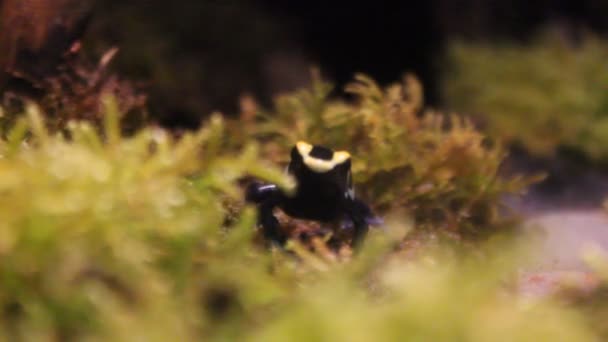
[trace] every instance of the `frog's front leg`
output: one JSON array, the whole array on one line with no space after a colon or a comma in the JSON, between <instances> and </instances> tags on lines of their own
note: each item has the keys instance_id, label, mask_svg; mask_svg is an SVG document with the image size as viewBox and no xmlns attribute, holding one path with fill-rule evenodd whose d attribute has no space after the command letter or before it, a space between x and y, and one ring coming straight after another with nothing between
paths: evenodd
<instances>
[{"instance_id":1,"label":"frog's front leg","mask_svg":"<svg viewBox=\"0 0 608 342\"><path fill-rule=\"evenodd\" d=\"M364 202L358 199L349 199L346 203L346 214L352 222L354 231L353 235L352 244L353 249L359 249L364 241L369 230L369 222L374 219L372 211Z\"/></svg>"},{"instance_id":2,"label":"frog's front leg","mask_svg":"<svg viewBox=\"0 0 608 342\"><path fill-rule=\"evenodd\" d=\"M273 212L274 208L278 205L283 197L283 194L279 188L275 184L264 185L257 183L253 183L247 188L246 195L246 201L257 204L258 208L258 224L262 226L263 234L265 239L276 243L282 247L285 243L287 238L283 232L281 231L279 223Z\"/></svg>"}]
</instances>

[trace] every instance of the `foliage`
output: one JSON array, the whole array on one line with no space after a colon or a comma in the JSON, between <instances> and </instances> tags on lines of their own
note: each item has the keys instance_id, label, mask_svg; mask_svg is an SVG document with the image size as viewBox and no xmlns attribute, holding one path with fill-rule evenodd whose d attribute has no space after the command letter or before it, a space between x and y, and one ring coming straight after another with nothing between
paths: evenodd
<instances>
[{"instance_id":1,"label":"foliage","mask_svg":"<svg viewBox=\"0 0 608 342\"><path fill-rule=\"evenodd\" d=\"M254 138L263 142L266 158L286 164L290 149L296 141L301 140L350 151L353 156L353 172L358 194L382 212L397 208L405 209L416 218L416 228L432 228L452 233L459 237L479 237L508 226L505 216L500 213L500 200L506 193L519 193L532 179L502 177L499 173L500 166L505 157L505 151L499 146L490 146L483 135L465 118L454 115L448 117L423 107L423 96L420 84L413 76L406 76L401 84L395 84L385 89L380 88L374 81L362 74L345 89L354 99L348 102L327 99L332 87L316 78L311 88L278 97L274 111L253 116L248 111L230 126L234 137L244 137L244 142Z\"/></svg>"},{"instance_id":2,"label":"foliage","mask_svg":"<svg viewBox=\"0 0 608 342\"><path fill-rule=\"evenodd\" d=\"M223 157L217 147L222 135L222 120L216 116L204 129L176 140L164 131L152 128L144 129L130 138L122 138L118 126L117 103L106 98L105 139L99 136L90 124L73 122L67 126L67 135L49 133L35 107L28 107L28 122L20 121L0 143L0 217L0 307L4 309L2 340L48 340L51 336L63 340L95 333L113 340L192 339L192 328L199 327L199 314L189 312L192 307L182 305L182 301L199 303L203 299L190 298L185 286L201 264L229 253L241 255L239 251L230 249L236 242L251 235L254 218L249 210L243 213L238 233L225 240L220 229L225 218L222 198L241 196L235 180L245 172L288 185L282 174L259 165L254 147L247 148L239 156ZM227 262L216 266L246 268L248 264L242 260L241 266ZM221 270L211 265L205 275ZM201 286L210 286L205 278ZM24 140L28 131L32 136Z\"/></svg>"},{"instance_id":3,"label":"foliage","mask_svg":"<svg viewBox=\"0 0 608 342\"><path fill-rule=\"evenodd\" d=\"M313 285L305 285L303 290L297 293L294 301L278 319L261 332L254 335L256 341L282 341L287 336L296 341L327 340L367 341L371 339L383 341L402 340L424 341L435 340L488 341L500 340L509 341L532 341L540 339L555 339L567 341L571 339L594 340L594 334L589 331L582 316L572 309L550 301L528 300L504 287L505 275L513 271L504 260L505 255L495 255L484 262L441 253L430 253L415 262L405 262L399 255L389 258L381 265L374 264L374 279L371 283L371 289L363 290L350 278L344 278L344 273L334 274ZM354 264L348 266L354 268L369 261L367 254Z\"/></svg>"},{"instance_id":4,"label":"foliage","mask_svg":"<svg viewBox=\"0 0 608 342\"><path fill-rule=\"evenodd\" d=\"M272 87L271 73L267 70L276 51L292 51L286 45L288 30L285 26L279 25L275 17L268 15L262 6L250 0L208 1L182 1L148 0L144 3L107 0L98 2L95 16L82 44L97 55L120 43L121 52L116 61L116 69L122 76L146 82L150 105L150 115L164 124L185 127L198 127L203 116L218 108L234 108L235 99L243 92L256 91L267 98Z\"/></svg>"},{"instance_id":5,"label":"foliage","mask_svg":"<svg viewBox=\"0 0 608 342\"><path fill-rule=\"evenodd\" d=\"M544 156L550 155L563 146L578 150L594 160L606 160L608 141L608 98L605 90L608 85L608 74L605 69L608 56L608 46L605 41L591 36L583 36L580 41L572 42L552 32L546 32L525 45L505 42L488 44L465 42L453 42L449 48L449 71L444 83L446 101L452 108L473 115L485 126L490 134L522 145L534 154Z\"/></svg>"},{"instance_id":6,"label":"foliage","mask_svg":"<svg viewBox=\"0 0 608 342\"><path fill-rule=\"evenodd\" d=\"M22 72L13 72L6 87L0 86L0 104L4 105L6 112L0 123L4 132L8 129L22 113L26 103L35 99L43 110L48 126L55 130L62 130L70 120L86 120L96 125L100 124L104 116L103 97L112 94L117 100L121 112L125 113L125 130L133 130L140 125L147 114L147 98L135 84L126 80L111 72L108 67L118 50L114 48L105 52L96 64L83 57L76 54L66 56L65 60L53 68L54 72L49 72L45 74L38 74Z\"/></svg>"},{"instance_id":7,"label":"foliage","mask_svg":"<svg viewBox=\"0 0 608 342\"><path fill-rule=\"evenodd\" d=\"M594 336L577 312L550 301L525 301L505 286L514 270L508 255L488 253L492 259L462 258L446 250L441 253L429 249L421 252L415 261L389 251L406 226L400 221L391 222L387 233L373 233L365 250L353 261L345 263L326 254L312 253L294 241L288 247L297 258L276 250L264 251L251 244L255 214L248 207L227 227L223 200L240 195L237 179L247 173L289 188L294 185L276 170L261 164L252 144L239 154L229 154L220 148L225 133L221 117L213 117L201 130L175 139L160 129L146 128L128 138L120 137L116 104L107 98L103 137L89 123L70 123L66 134L49 132L35 107L28 107L27 121L19 121L0 143L0 216L0 276L1 338L5 340L51 341L56 340L283 340L452 340L591 340Z\"/></svg>"}]
</instances>

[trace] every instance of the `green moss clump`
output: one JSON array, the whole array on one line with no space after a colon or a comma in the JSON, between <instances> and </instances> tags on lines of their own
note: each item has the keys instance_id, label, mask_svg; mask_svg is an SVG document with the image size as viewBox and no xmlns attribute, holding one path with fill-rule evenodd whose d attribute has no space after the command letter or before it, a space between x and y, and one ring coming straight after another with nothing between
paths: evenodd
<instances>
[{"instance_id":1,"label":"green moss clump","mask_svg":"<svg viewBox=\"0 0 608 342\"><path fill-rule=\"evenodd\" d=\"M551 301L527 300L501 287L505 274L514 271L505 265L505 259L496 255L482 263L445 255L441 256L431 253L421 260L409 263L397 257L390 260L374 269L373 295L353 284L353 278L343 278L344 274L323 278L314 285L307 284L295 294L291 303L279 317L264 328L254 333L253 341L283 341L287 336L293 341L327 340L362 341L373 340L385 341L402 340L427 341L436 340L488 341L497 340L533 341L539 339L555 339L562 340L579 339L592 341L596 337L587 327L583 316L574 310Z\"/></svg>"},{"instance_id":2,"label":"green moss clump","mask_svg":"<svg viewBox=\"0 0 608 342\"><path fill-rule=\"evenodd\" d=\"M203 299L190 298L187 290L195 283L194 277L203 260L221 258L223 253L243 255L241 251L231 249L240 239L248 240L253 233L255 215L250 211L244 211L235 225L240 228L227 239L221 228L225 219L222 199L242 196L235 180L247 173L289 186L289 181L278 171L261 167L253 145L238 155L225 156L216 148L222 136L223 120L214 116L205 128L175 140L165 131L153 128L143 129L130 138L123 138L119 130L117 103L108 97L105 101L105 128L103 139L90 124L73 122L66 126L66 134L49 132L35 106L28 106L27 120L19 121L0 143L0 218L0 308L4 309L2 340L47 340L51 335L62 341L91 334L109 334L109 340L168 339L192 340L192 328L199 326L196 305L182 307L181 302L198 302ZM232 266L226 261L224 267L246 268L246 262ZM205 279L205 286L212 286L211 279ZM213 265L206 272L219 271ZM202 295L199 290L191 296Z\"/></svg>"},{"instance_id":3,"label":"green moss clump","mask_svg":"<svg viewBox=\"0 0 608 342\"><path fill-rule=\"evenodd\" d=\"M252 243L256 214L252 207L239 210L227 224L224 201L241 197L238 179L247 174L291 188L294 184L277 169L263 165L253 144L235 153L222 148L226 136L230 136L220 116L214 116L199 130L176 139L161 129L145 128L128 137L121 136L116 102L106 98L103 135L87 123L69 123L64 134L49 131L35 107L29 105L26 120L19 120L0 142L0 339L32 341L72 340L109 341L156 340L251 340L255 341L318 340L449 340L486 341L498 338L506 340L592 340L596 337L579 312L550 300L526 300L506 287L515 271L514 255L503 251L520 251L509 245L492 248L485 259L461 257L454 253L423 250L416 259L393 253L394 242L402 236L373 231L364 249L353 261L336 260L332 255L311 252L294 241L289 244L292 254L256 248ZM390 222L385 232L395 232L404 222Z\"/></svg>"},{"instance_id":4,"label":"green moss clump","mask_svg":"<svg viewBox=\"0 0 608 342\"><path fill-rule=\"evenodd\" d=\"M608 156L608 98L605 90L608 85L608 74L605 69L608 56L608 45L605 41L592 36L586 36L576 43L570 42L553 32L545 32L528 44L502 43L485 44L479 43L453 42L449 48L448 59L449 71L444 83L446 101L450 107L472 115L486 127L490 135L502 138L507 141L521 144L532 153L541 156L550 156L563 146L579 151L593 160L605 161Z\"/></svg>"},{"instance_id":5,"label":"green moss clump","mask_svg":"<svg viewBox=\"0 0 608 342\"><path fill-rule=\"evenodd\" d=\"M328 99L332 86L315 78L312 88L277 97L275 110L253 116L247 111L240 121L232 123L233 136L259 139L265 148L266 157L277 162L287 163L288 151L296 141L301 140L350 151L353 156L353 172L358 196L368 200L379 212L386 212L396 208L405 209L416 219L416 229L431 229L453 234L458 237L480 237L507 227L507 217L500 213L500 200L505 194L521 192L531 179L501 177L499 173L500 166L505 157L505 151L498 145L491 146L485 137L465 118L456 115L446 116L424 107L422 87L412 75L404 77L403 82L382 89L372 79L359 74L346 89L353 101L336 101Z\"/></svg>"}]
</instances>

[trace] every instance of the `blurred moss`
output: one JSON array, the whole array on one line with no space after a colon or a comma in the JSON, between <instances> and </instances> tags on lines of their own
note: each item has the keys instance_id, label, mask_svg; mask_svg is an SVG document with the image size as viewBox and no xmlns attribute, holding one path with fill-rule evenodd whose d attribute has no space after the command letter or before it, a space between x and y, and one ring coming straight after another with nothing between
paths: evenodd
<instances>
[{"instance_id":1,"label":"blurred moss","mask_svg":"<svg viewBox=\"0 0 608 342\"><path fill-rule=\"evenodd\" d=\"M406 77L403 83L383 89L362 75L347 90L355 97L353 102L327 100L330 85L317 80L310 89L278 98L273 113L259 112L252 103L237 123L213 114L200 130L178 136L150 126L123 137L119 101L111 97L102 97L101 129L89 122L70 121L63 127L51 126L32 104L0 139L0 289L0 338L7 340L271 340L453 340L480 341L593 340L598 338L581 311L550 299L529 300L510 288L520 260L520 250L509 244L498 244L483 252L484 258L462 256L459 249L437 244L420 248L413 257L406 245L401 253L393 250L408 230L430 229L463 237L498 232L508 221L499 211L502 194L521 191L527 180L503 178L497 173L505 152L498 146L491 146L465 118L446 118L423 107L421 87L413 77ZM311 251L296 240L288 243L288 252L258 249L254 243L255 210L242 206L240 180L249 175L291 189L294 182L269 162L285 162L291 146L298 138L350 150L356 159L353 168L359 193L389 217L385 231L373 231L364 250L354 259L340 258L320 247ZM414 221L410 222L399 212L404 208ZM226 207L226 203L237 203L236 208Z\"/></svg>"},{"instance_id":2,"label":"blurred moss","mask_svg":"<svg viewBox=\"0 0 608 342\"><path fill-rule=\"evenodd\" d=\"M212 116L201 129L176 138L162 129L147 127L126 138L121 133L117 100L103 98L104 112L102 133L89 123L71 121L63 132L50 131L36 106L28 105L25 117L0 139L0 230L0 339L15 341L85 340L90 341L243 340L268 341L303 340L334 341L400 340L529 341L547 340L584 341L596 338L579 311L551 300L527 300L510 288L522 251L507 243L489 247L483 258L460 255L459 250L437 245L420 250L415 258L393 250L409 224L396 215L384 232L373 231L363 251L349 262L329 254L310 251L292 240L288 252L258 249L252 242L255 232L255 211L247 206L231 213L233 217L227 225L225 199L240 200L239 179L248 174L289 189L295 184L280 171L263 162L255 144L248 143L239 148L225 149L234 128L218 115ZM406 102L384 107L387 95L365 82L363 100L375 100L384 115L395 112L395 117L419 123L417 128L438 139L440 146L461 136L478 135L466 124L444 131L435 120L402 116ZM341 103L328 108L345 108L364 117L365 108ZM376 117L375 129L382 130L392 127ZM357 174L365 176L365 162L357 167ZM485 155L479 145L471 151ZM366 147L367 134L360 141Z\"/></svg>"},{"instance_id":3,"label":"blurred moss","mask_svg":"<svg viewBox=\"0 0 608 342\"><path fill-rule=\"evenodd\" d=\"M370 340L389 341L399 340L416 341L446 340L473 341L489 341L584 340L593 341L596 337L587 327L583 316L577 311L548 300L526 299L504 287L506 274L513 272L512 255L498 253L480 263L478 259L459 258L443 253L432 252L414 262L408 262L396 255L375 267L372 296L369 289L362 288L341 273L334 274L314 284L307 284L294 295L294 302L273 322L253 335L254 341L280 341L286 338L296 341L366 341Z\"/></svg>"},{"instance_id":4,"label":"blurred moss","mask_svg":"<svg viewBox=\"0 0 608 342\"><path fill-rule=\"evenodd\" d=\"M487 130L489 134L503 139L508 142L521 144L534 155L551 156L561 147L566 147L579 151L595 161L605 161L608 156L608 98L605 90L608 85L608 74L605 69L608 56L608 44L602 39L587 34L576 40L568 39L556 31L546 31L527 44L521 44L505 42L491 43L453 42L448 49L449 71L444 83L446 104L461 112L473 115Z\"/></svg>"},{"instance_id":5,"label":"blurred moss","mask_svg":"<svg viewBox=\"0 0 608 342\"><path fill-rule=\"evenodd\" d=\"M191 339L193 328L199 326L200 313L191 312L191 319L178 313L196 309L196 305L183 309L179 301L189 301L187 289L192 286L193 295L198 296L209 279L194 282L195 270L212 259L221 258L221 251L239 241L244 245L253 232L254 216L246 210L237 225L241 234L234 234L225 242L221 228L225 214L220 199L224 196L241 197L235 180L247 173L290 186L279 172L259 167L254 145L245 149L240 155L224 156L214 147L222 135L223 123L220 117L213 117L205 128L177 139L161 129L147 128L128 138L122 138L118 122L118 106L112 98L105 98L105 133L101 137L89 123L71 121L65 134L48 131L36 107L28 106L27 123L20 121L0 144L0 214L3 218L0 229L0 306L6 310L4 319L11 328L2 332L4 339L46 340L53 335L63 341L93 333L119 340L172 338ZM245 262L231 266L224 262L225 267L246 268Z\"/></svg>"}]
</instances>

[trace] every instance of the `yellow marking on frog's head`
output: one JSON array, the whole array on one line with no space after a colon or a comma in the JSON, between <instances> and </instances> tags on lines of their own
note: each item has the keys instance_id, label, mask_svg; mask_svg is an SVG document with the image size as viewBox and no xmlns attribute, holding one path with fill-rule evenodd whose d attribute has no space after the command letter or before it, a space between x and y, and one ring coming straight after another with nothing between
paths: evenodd
<instances>
[{"instance_id":1,"label":"yellow marking on frog's head","mask_svg":"<svg viewBox=\"0 0 608 342\"><path fill-rule=\"evenodd\" d=\"M351 156L348 152L344 151L332 151L331 158L326 159L310 155L316 147L312 145L303 141L299 141L296 145L297 150L303 160L303 163L311 170L318 173L324 173L329 171L333 169L337 166L349 160Z\"/></svg>"}]
</instances>

